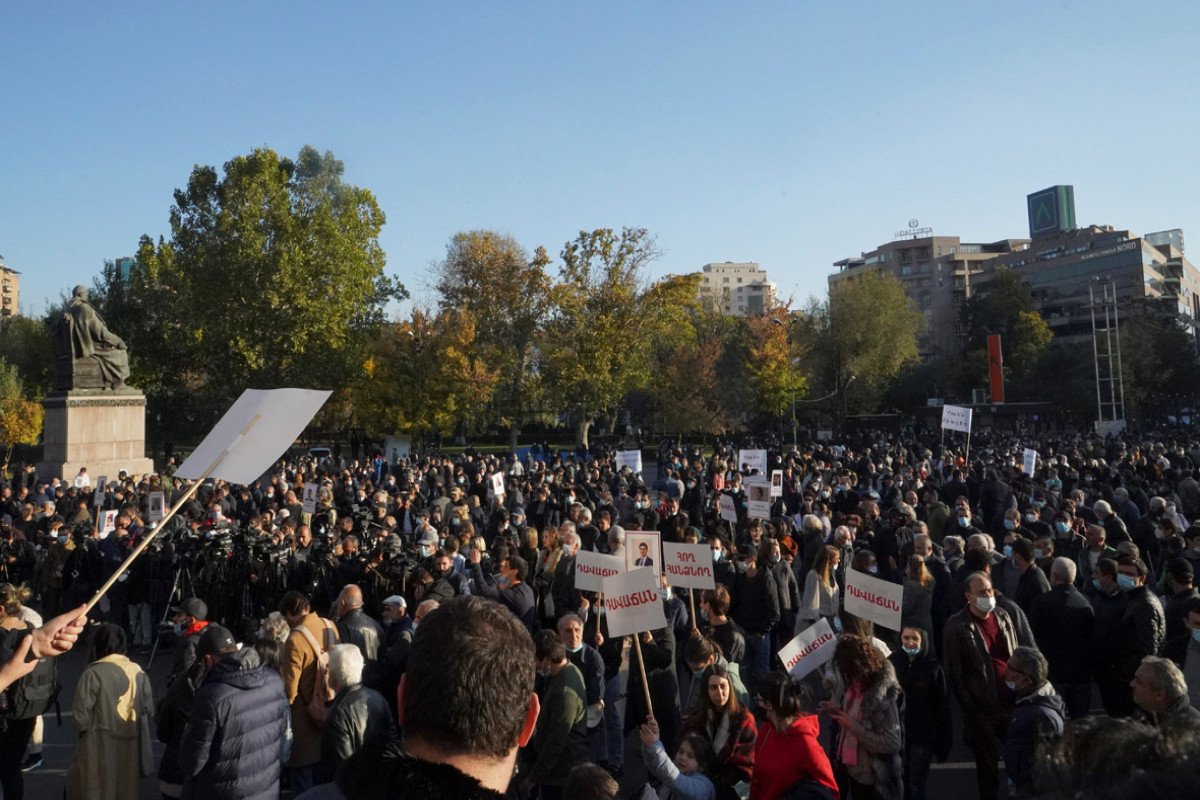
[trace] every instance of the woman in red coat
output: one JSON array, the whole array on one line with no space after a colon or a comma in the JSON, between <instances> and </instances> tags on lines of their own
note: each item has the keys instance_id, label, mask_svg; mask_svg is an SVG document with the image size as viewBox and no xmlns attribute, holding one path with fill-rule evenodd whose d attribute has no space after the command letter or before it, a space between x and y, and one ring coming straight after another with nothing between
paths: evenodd
<instances>
[{"instance_id":1,"label":"woman in red coat","mask_svg":"<svg viewBox=\"0 0 1200 800\"><path fill-rule=\"evenodd\" d=\"M717 756L708 773L717 789L717 800L734 800L739 796L734 788L737 784L750 781L754 765L757 728L754 717L741 705L734 690L727 668L723 663L714 663L704 671L701 680L705 691L703 700L685 723L685 733L697 733L709 739Z\"/></svg>"},{"instance_id":2,"label":"woman in red coat","mask_svg":"<svg viewBox=\"0 0 1200 800\"><path fill-rule=\"evenodd\" d=\"M792 682L784 673L772 672L760 683L756 699L768 720L757 740L755 751L755 764L751 781L750 800L775 800L785 795L823 800L838 800L838 790L829 759L818 742L819 722L817 716L809 710L812 706L806 685Z\"/></svg>"}]
</instances>

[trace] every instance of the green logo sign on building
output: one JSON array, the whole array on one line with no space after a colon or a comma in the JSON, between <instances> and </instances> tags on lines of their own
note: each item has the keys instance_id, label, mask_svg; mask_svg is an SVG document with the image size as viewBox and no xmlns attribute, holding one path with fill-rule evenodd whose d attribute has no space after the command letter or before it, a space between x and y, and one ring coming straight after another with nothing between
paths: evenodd
<instances>
[{"instance_id":1,"label":"green logo sign on building","mask_svg":"<svg viewBox=\"0 0 1200 800\"><path fill-rule=\"evenodd\" d=\"M1027 196L1030 239L1062 232L1070 231L1076 227L1073 191L1073 185L1056 185Z\"/></svg>"}]
</instances>

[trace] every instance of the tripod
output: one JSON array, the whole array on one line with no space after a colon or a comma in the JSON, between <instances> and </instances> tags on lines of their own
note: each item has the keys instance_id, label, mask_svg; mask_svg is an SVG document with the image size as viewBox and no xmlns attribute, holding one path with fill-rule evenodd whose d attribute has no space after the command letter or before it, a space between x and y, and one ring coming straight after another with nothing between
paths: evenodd
<instances>
[{"instance_id":1,"label":"tripod","mask_svg":"<svg viewBox=\"0 0 1200 800\"><path fill-rule=\"evenodd\" d=\"M190 568L181 562L175 569L171 588L166 598L165 607L162 618L154 630L154 641L147 664L147 668L152 665L161 639L161 629L169 617L172 603L178 591L180 599L189 595L193 584ZM182 590L186 586L188 593ZM181 587L181 577L184 581Z\"/></svg>"}]
</instances>

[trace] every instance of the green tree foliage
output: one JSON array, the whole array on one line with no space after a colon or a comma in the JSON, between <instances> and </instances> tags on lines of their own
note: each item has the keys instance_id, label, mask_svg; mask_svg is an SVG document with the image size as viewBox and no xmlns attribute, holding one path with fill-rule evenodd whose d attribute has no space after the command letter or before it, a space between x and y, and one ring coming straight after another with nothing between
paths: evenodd
<instances>
[{"instance_id":1,"label":"green tree foliage","mask_svg":"<svg viewBox=\"0 0 1200 800\"><path fill-rule=\"evenodd\" d=\"M0 444L4 449L3 465L6 470L13 447L17 445L33 445L37 443L43 425L44 411L41 403L28 399L22 378L16 366L0 359Z\"/></svg>"},{"instance_id":2,"label":"green tree foliage","mask_svg":"<svg viewBox=\"0 0 1200 800\"><path fill-rule=\"evenodd\" d=\"M753 390L756 403L762 412L772 417L783 417L794 401L804 397L808 382L797 364L796 343L791 334L790 314L784 306L745 319L747 342L746 370L748 381Z\"/></svg>"},{"instance_id":3,"label":"green tree foliage","mask_svg":"<svg viewBox=\"0 0 1200 800\"><path fill-rule=\"evenodd\" d=\"M602 413L612 414L625 394L646 386L652 375L651 364L655 337L664 335L671 319L678 319L676 306L684 284L670 279L647 285L646 266L659 254L647 230L627 228L618 233L609 228L583 232L563 247L558 281L551 290L551 310L539 348L542 374L553 405L570 411L577 427L577 441L586 445L592 420Z\"/></svg>"},{"instance_id":4,"label":"green tree foliage","mask_svg":"<svg viewBox=\"0 0 1200 800\"><path fill-rule=\"evenodd\" d=\"M359 375L369 346L383 324L386 304L408 296L402 285L384 275L385 255L377 240L385 219L370 190L342 183L343 163L306 145L295 163L265 148L228 160L221 175L211 166L195 166L185 188L175 191L170 240L141 238L136 265L127 281L109 267L97 286L103 296L102 311L111 327L127 338L132 360L132 384L145 390L159 419L165 416L178 435L197 432L247 387L343 387Z\"/></svg>"},{"instance_id":5,"label":"green tree foliage","mask_svg":"<svg viewBox=\"0 0 1200 800\"><path fill-rule=\"evenodd\" d=\"M476 325L469 311L447 310L434 314L415 309L408 321L383 327L364 365L365 379L354 385L352 396L370 434L380 436L407 432L422 442L450 434L462 418L489 401L497 383L498 372L472 354L476 345Z\"/></svg>"},{"instance_id":6,"label":"green tree foliage","mask_svg":"<svg viewBox=\"0 0 1200 800\"><path fill-rule=\"evenodd\" d=\"M987 338L989 334L1000 333L1006 381L1020 382L1036 368L1039 359L1053 338L1051 329L1035 308L1032 294L1012 269L1000 268L985 292L976 293L963 306L962 315L967 338L963 361L968 384L975 386L987 385Z\"/></svg>"},{"instance_id":7,"label":"green tree foliage","mask_svg":"<svg viewBox=\"0 0 1200 800\"><path fill-rule=\"evenodd\" d=\"M1182 398L1200 392L1200 365L1197 360L1196 343L1183 327L1173 320L1152 317L1145 315L1134 315L1121 318L1119 331L1126 417L1174 414L1183 403Z\"/></svg>"},{"instance_id":8,"label":"green tree foliage","mask_svg":"<svg viewBox=\"0 0 1200 800\"><path fill-rule=\"evenodd\" d=\"M539 391L538 374L534 368L535 339L550 310L550 278L545 271L550 259L543 248L537 248L532 259L512 237L486 230L475 230L456 234L447 247L446 258L434 267L435 283L442 311L461 310L469 312L475 322L477 335L471 358L480 360L497 373L498 383L488 420L510 428L511 444L515 446L521 423L536 407Z\"/></svg>"},{"instance_id":9,"label":"green tree foliage","mask_svg":"<svg viewBox=\"0 0 1200 800\"><path fill-rule=\"evenodd\" d=\"M55 357L52 333L47 321L20 316L12 316L0 321L0 359L15 368L25 394L32 399L40 399L51 390L52 374Z\"/></svg>"}]
</instances>

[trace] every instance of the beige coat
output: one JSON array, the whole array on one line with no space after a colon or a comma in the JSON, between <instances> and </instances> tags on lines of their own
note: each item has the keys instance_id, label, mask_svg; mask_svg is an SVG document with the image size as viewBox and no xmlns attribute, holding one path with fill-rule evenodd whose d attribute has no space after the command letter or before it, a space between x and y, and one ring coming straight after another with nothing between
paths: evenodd
<instances>
[{"instance_id":1,"label":"beige coat","mask_svg":"<svg viewBox=\"0 0 1200 800\"><path fill-rule=\"evenodd\" d=\"M307 707L316 683L317 670L316 654L306 638L297 628L292 630L285 644L281 666L281 674L291 710L291 722L293 730L293 744L287 767L301 767L317 763L321 760L321 729L312 723L308 715ZM301 623L326 650L338 641L336 628L326 629L322 620L317 614L310 612Z\"/></svg>"},{"instance_id":2,"label":"beige coat","mask_svg":"<svg viewBox=\"0 0 1200 800\"><path fill-rule=\"evenodd\" d=\"M72 706L73 724L80 736L79 746L67 774L66 797L70 800L136 800L140 797L141 778L152 774L154 768L151 727L154 700L150 680L140 667L123 655L113 654L93 662L80 676Z\"/></svg>"}]
</instances>

